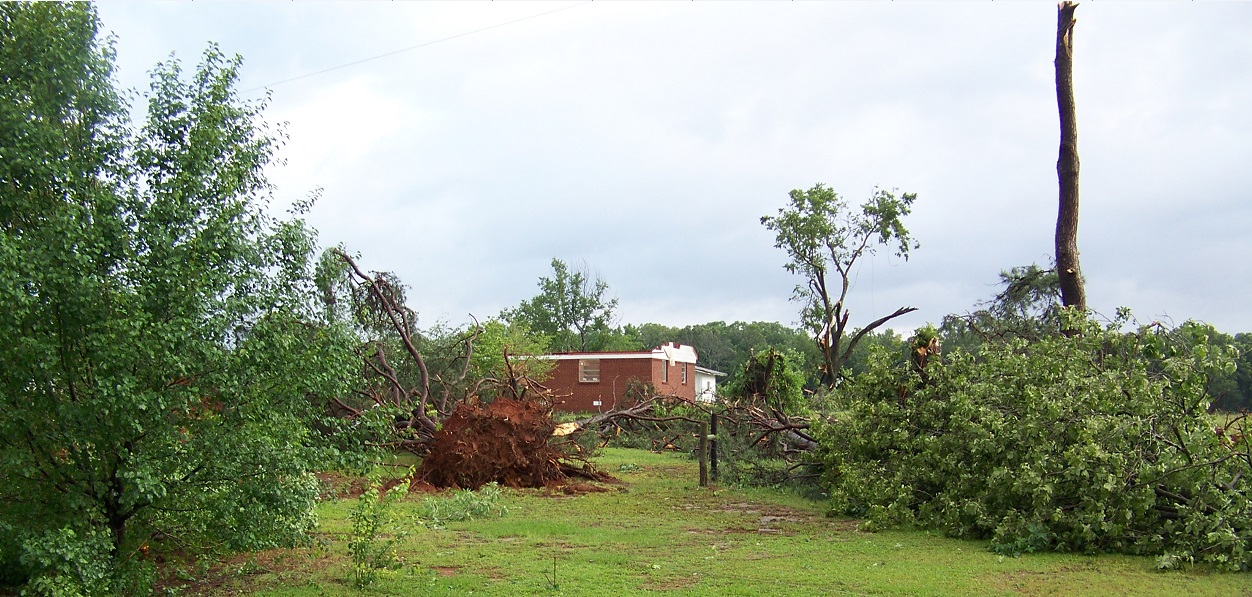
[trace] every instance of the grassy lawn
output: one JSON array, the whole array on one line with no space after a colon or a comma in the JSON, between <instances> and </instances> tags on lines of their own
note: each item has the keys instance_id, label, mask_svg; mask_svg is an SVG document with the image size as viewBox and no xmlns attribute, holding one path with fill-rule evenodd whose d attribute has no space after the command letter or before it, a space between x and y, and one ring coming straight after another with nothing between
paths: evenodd
<instances>
[{"instance_id":1,"label":"grassy lawn","mask_svg":"<svg viewBox=\"0 0 1252 597\"><path fill-rule=\"evenodd\" d=\"M699 489L695 463L675 456L608 448L598 460L600 467L626 482L605 492L573 496L539 490L505 490L507 516L450 524L443 530L416 527L397 548L401 567L384 572L376 584L364 591L351 586L346 545L352 528L348 518L354 499L322 503L319 542L314 548L240 555L202 575L181 594L299 596L346 595L625 595L657 593L680 595L868 594L913 595L1021 594L1028 595L1252 595L1252 575L1210 574L1202 570L1158 573L1151 558L1051 554L1006 558L988 552L984 543L954 540L915 531L859 532L856 521L823 517L823 504L768 490ZM416 494L396 506L400 512L416 511L424 496Z\"/></svg>"}]
</instances>

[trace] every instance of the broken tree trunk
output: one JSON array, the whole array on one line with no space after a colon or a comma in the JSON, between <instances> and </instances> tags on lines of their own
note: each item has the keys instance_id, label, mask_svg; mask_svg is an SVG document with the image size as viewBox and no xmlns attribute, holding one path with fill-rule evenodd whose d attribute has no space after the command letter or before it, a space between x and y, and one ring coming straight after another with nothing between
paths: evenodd
<instances>
[{"instance_id":1,"label":"broken tree trunk","mask_svg":"<svg viewBox=\"0 0 1252 597\"><path fill-rule=\"evenodd\" d=\"M1060 146L1057 167L1059 186L1059 206L1055 237L1056 266L1064 306L1086 310L1086 300L1084 282L1079 263L1079 253L1077 247L1077 237L1079 206L1079 158L1077 150L1077 127L1072 75L1072 41L1076 3L1065 1L1058 5L1058 24L1056 38L1055 76L1060 125Z\"/></svg>"}]
</instances>

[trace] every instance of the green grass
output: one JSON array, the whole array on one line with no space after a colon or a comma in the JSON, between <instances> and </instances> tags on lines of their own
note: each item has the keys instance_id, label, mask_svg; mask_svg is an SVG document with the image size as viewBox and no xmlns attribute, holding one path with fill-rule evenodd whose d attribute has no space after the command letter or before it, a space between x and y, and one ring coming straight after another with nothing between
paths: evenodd
<instances>
[{"instance_id":1,"label":"green grass","mask_svg":"<svg viewBox=\"0 0 1252 597\"><path fill-rule=\"evenodd\" d=\"M711 595L813 594L928 595L1012 594L1041 595L1252 595L1252 578L1245 574L1213 574L1201 569L1163 573L1155 570L1152 558L1100 555L1048 554L1006 558L990 553L983 542L959 541L917 531L859 532L856 521L823 517L823 504L775 491L698 488L696 464L671 455L608 448L597 463L626 483L603 492L574 497L540 490L505 490L506 517L451 523L443 531L416 527L397 549L401 567L384 572L373 587L363 592L350 585L345 547L351 527L347 520L352 500L327 501L318 509L322 519L318 547L239 556L211 572L214 583L188 586L184 594L297 596L376 595L631 595L638 594ZM416 493L398 506L403 513L415 514L425 496ZM555 587L551 577L555 558Z\"/></svg>"}]
</instances>

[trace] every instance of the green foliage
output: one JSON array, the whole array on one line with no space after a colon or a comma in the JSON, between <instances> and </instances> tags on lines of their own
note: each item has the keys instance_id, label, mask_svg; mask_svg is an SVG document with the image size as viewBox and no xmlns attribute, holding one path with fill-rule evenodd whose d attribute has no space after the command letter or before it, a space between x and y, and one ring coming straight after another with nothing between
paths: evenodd
<instances>
[{"instance_id":1,"label":"green foliage","mask_svg":"<svg viewBox=\"0 0 1252 597\"><path fill-rule=\"evenodd\" d=\"M551 338L551 350L566 352L604 350L612 335L613 315L618 303L617 298L608 298L608 284L601 278L592 276L583 270L571 270L562 260L554 258L552 262L553 277L541 277L539 281L540 294L501 315L506 321L523 323L527 328Z\"/></svg>"},{"instance_id":2,"label":"green foliage","mask_svg":"<svg viewBox=\"0 0 1252 597\"><path fill-rule=\"evenodd\" d=\"M491 319L482 324L480 333L474 343L474 350L471 360L471 379L492 378L502 380L508 377L504 356L506 352L515 371L522 371L530 378L539 382L545 381L556 361L533 358L547 353L549 337L533 332L521 321L509 322L499 319Z\"/></svg>"},{"instance_id":3,"label":"green foliage","mask_svg":"<svg viewBox=\"0 0 1252 597\"><path fill-rule=\"evenodd\" d=\"M38 573L28 583L27 589L34 594L60 596L102 594L111 592L110 556L111 543L107 534L88 531L86 536L81 536L70 527L47 531L42 536L28 538L22 546L24 564Z\"/></svg>"},{"instance_id":4,"label":"green foliage","mask_svg":"<svg viewBox=\"0 0 1252 597\"><path fill-rule=\"evenodd\" d=\"M847 360L843 364L844 377L851 378L862 373L869 367L870 353L877 350L896 357L902 362L907 358L909 350L909 343L892 329L888 328L878 332L870 332L862 336Z\"/></svg>"},{"instance_id":5,"label":"green foliage","mask_svg":"<svg viewBox=\"0 0 1252 597\"><path fill-rule=\"evenodd\" d=\"M500 517L508 514L508 507L501 502L502 492L497 483L493 482L483 486L476 491L466 489L458 490L449 497L429 497L424 500L419 515L431 528L443 528L449 523L484 518Z\"/></svg>"},{"instance_id":6,"label":"green foliage","mask_svg":"<svg viewBox=\"0 0 1252 597\"><path fill-rule=\"evenodd\" d=\"M169 538L185 549L254 549L300 541L314 524L312 467L346 463L352 458L324 432L340 429L321 416L322 402L345 391L342 382L353 370L344 329L314 325L311 267L314 234L299 220L280 221L267 215L264 171L280 141L260 121L261 105L239 101L233 90L240 64L210 47L196 71L185 74L176 61L155 67L144 126L132 127L109 79L111 53L96 42L97 16L88 4L0 3L0 305L0 470L0 533L11 545L0 553L6 576L29 580L28 590L52 594L132 592L145 575L140 548L155 536Z\"/></svg>"},{"instance_id":7,"label":"green foliage","mask_svg":"<svg viewBox=\"0 0 1252 597\"><path fill-rule=\"evenodd\" d=\"M793 300L802 303L801 324L816 340L823 356L823 383L829 387L834 386L853 350L863 336L890 320L915 309L904 308L868 324L846 339L850 314L846 301L851 286L855 263L863 256L875 254L879 244L891 248L895 255L907 259L911 250L919 247L901 220L910 213L917 194L905 193L898 197L892 192L879 189L857 210L850 209L846 201L825 185L819 183L809 190L794 189L790 193L790 205L778 210L778 216L762 216L761 223L776 234L775 246L786 251L790 259L784 268L805 280L794 289Z\"/></svg>"},{"instance_id":8,"label":"green foliage","mask_svg":"<svg viewBox=\"0 0 1252 597\"><path fill-rule=\"evenodd\" d=\"M396 544L408 535L406 520L395 513L394 504L408 495L408 484L403 482L389 489L385 489L375 480L366 491L361 494L349 516L353 529L346 549L352 561L351 581L358 589L367 587L377 582L380 571L394 567L397 563Z\"/></svg>"},{"instance_id":9,"label":"green foliage","mask_svg":"<svg viewBox=\"0 0 1252 597\"><path fill-rule=\"evenodd\" d=\"M1053 335L1029 343L1019 338L983 344L978 353L952 352L943 363L933 358L922 372L897 368L890 357L877 350L869 370L842 389L849 410L818 428L834 511L868 517L871 525L911 525L941 529L954 537L991 538L993 549L1002 553L1041 551L1113 551L1165 555L1164 563L1207 562L1226 570L1245 570L1252 566L1252 506L1250 446L1245 427L1215 429L1206 413L1210 402L1205 386L1211 372L1231 370L1233 351L1208 343L1209 327L1190 322L1172 330L1156 324L1124 334L1122 319L1105 328L1071 315L1079 334L1073 337Z\"/></svg>"},{"instance_id":10,"label":"green foliage","mask_svg":"<svg viewBox=\"0 0 1252 597\"><path fill-rule=\"evenodd\" d=\"M1045 269L1036 264L1000 271L999 275L1003 290L991 299L980 303L980 309L962 316L952 315L946 316L940 329L944 344L949 348L975 352L980 344L986 341L998 341L1011 337L1032 340L1060 333L1060 314L1061 306L1060 283L1054 267Z\"/></svg>"},{"instance_id":11,"label":"green foliage","mask_svg":"<svg viewBox=\"0 0 1252 597\"><path fill-rule=\"evenodd\" d=\"M1238 351L1236 358L1236 369L1231 372L1220 372L1210 377L1209 390L1213 397L1213 408L1220 411L1231 412L1252 412L1252 334L1240 333L1232 337L1212 329L1209 335L1209 343L1232 344Z\"/></svg>"},{"instance_id":12,"label":"green foliage","mask_svg":"<svg viewBox=\"0 0 1252 597\"><path fill-rule=\"evenodd\" d=\"M775 322L738 322L728 323L717 321L678 328L650 323L637 326L625 325L624 334L638 339L638 349L652 348L671 341L696 347L701 366L729 374L732 382L751 354L773 347L790 352L793 356L793 365L806 375L806 386L815 388L819 381L815 374L822 357L812 339L804 333Z\"/></svg>"},{"instance_id":13,"label":"green foliage","mask_svg":"<svg viewBox=\"0 0 1252 597\"><path fill-rule=\"evenodd\" d=\"M797 360L793 353L767 348L766 350L753 354L744 364L736 378L727 384L722 394L732 400L744 400L792 415L799 414L807 409L804 398L804 377L792 363Z\"/></svg>"}]
</instances>

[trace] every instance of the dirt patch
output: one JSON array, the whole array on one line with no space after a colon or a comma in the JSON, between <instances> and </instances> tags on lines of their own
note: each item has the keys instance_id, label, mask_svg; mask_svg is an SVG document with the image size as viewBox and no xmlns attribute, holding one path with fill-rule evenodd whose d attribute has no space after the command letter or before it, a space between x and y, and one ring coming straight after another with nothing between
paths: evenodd
<instances>
[{"instance_id":1,"label":"dirt patch","mask_svg":"<svg viewBox=\"0 0 1252 597\"><path fill-rule=\"evenodd\" d=\"M787 527L791 525L817 525L826 526L838 533L849 533L858 532L859 521L823 517L811 512L773 505L737 502L724 504L721 508L711 508L708 512L758 517L755 526L725 529L726 533L739 534L743 533L793 535L794 531Z\"/></svg>"},{"instance_id":2,"label":"dirt patch","mask_svg":"<svg viewBox=\"0 0 1252 597\"><path fill-rule=\"evenodd\" d=\"M853 519L828 519L828 525L838 531L850 533L861 532L860 527L861 521Z\"/></svg>"},{"instance_id":3,"label":"dirt patch","mask_svg":"<svg viewBox=\"0 0 1252 597\"><path fill-rule=\"evenodd\" d=\"M336 472L321 472L316 474L322 488L319 497L323 499L336 499L355 498L360 496L368 486L368 482L364 477L351 476Z\"/></svg>"},{"instance_id":4,"label":"dirt patch","mask_svg":"<svg viewBox=\"0 0 1252 597\"><path fill-rule=\"evenodd\" d=\"M1021 595L1054 595L1064 592L1059 588L1068 586L1066 578L1071 578L1084 573L1099 574L1099 567L1092 565L1078 565L1076 566L1062 566L1053 570L1018 570L1004 573L994 577L988 585L999 591Z\"/></svg>"},{"instance_id":5,"label":"dirt patch","mask_svg":"<svg viewBox=\"0 0 1252 597\"><path fill-rule=\"evenodd\" d=\"M440 491L440 489L432 484L419 479L411 479L409 487L409 493L436 493Z\"/></svg>"},{"instance_id":6,"label":"dirt patch","mask_svg":"<svg viewBox=\"0 0 1252 597\"><path fill-rule=\"evenodd\" d=\"M558 483L552 484L546 488L546 495L551 496L561 495L568 496L575 496L584 495L590 493L598 493L609 492L608 488L603 487L586 483L572 482L566 483Z\"/></svg>"},{"instance_id":7,"label":"dirt patch","mask_svg":"<svg viewBox=\"0 0 1252 597\"><path fill-rule=\"evenodd\" d=\"M280 549L234 554L212 564L204 569L200 569L195 558L184 556L167 560L162 555L154 558L158 566L158 579L154 586L154 595L169 592L192 596L216 594L239 581L244 577L261 574L273 574L281 576L285 573L305 570L317 557L308 549Z\"/></svg>"},{"instance_id":8,"label":"dirt patch","mask_svg":"<svg viewBox=\"0 0 1252 597\"><path fill-rule=\"evenodd\" d=\"M360 497L370 486L370 481L364 477L348 475L336 472L323 472L315 474L323 486L318 498L325 500L330 499L354 499ZM417 479L393 478L382 482L381 487L384 492L407 481L410 493L430 493L440 491L434 485Z\"/></svg>"},{"instance_id":9,"label":"dirt patch","mask_svg":"<svg viewBox=\"0 0 1252 597\"><path fill-rule=\"evenodd\" d=\"M458 576L460 567L454 566L435 566L430 568L440 577Z\"/></svg>"}]
</instances>

